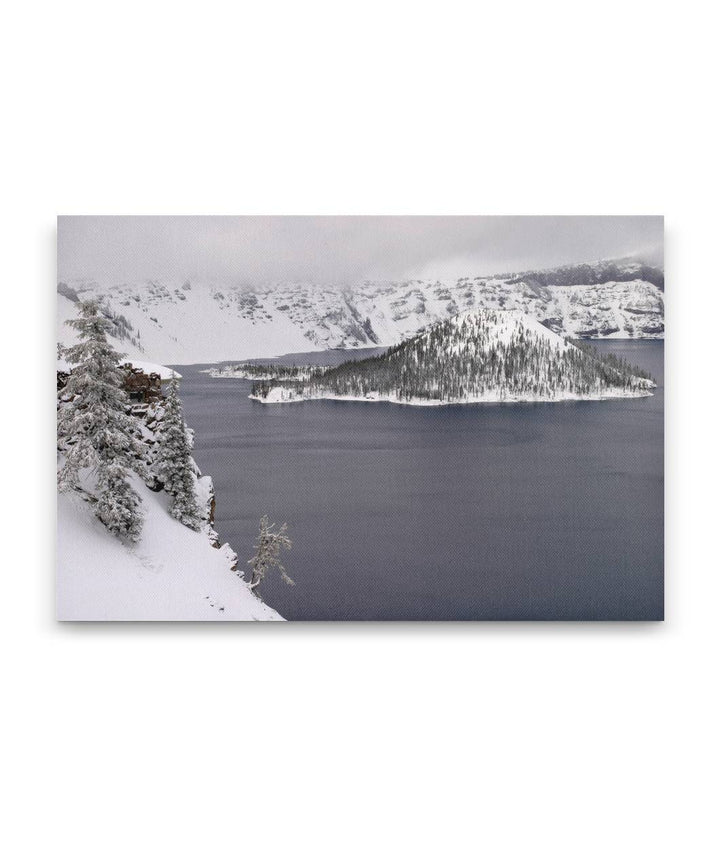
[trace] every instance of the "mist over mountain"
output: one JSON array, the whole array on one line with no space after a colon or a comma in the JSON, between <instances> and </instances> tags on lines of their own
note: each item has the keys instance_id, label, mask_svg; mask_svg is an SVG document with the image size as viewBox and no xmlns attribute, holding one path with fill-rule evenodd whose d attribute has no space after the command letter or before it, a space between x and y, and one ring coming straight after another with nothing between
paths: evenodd
<instances>
[{"instance_id":1,"label":"mist over mountain","mask_svg":"<svg viewBox=\"0 0 720 856\"><path fill-rule=\"evenodd\" d=\"M132 357L182 364L274 356L282 353L396 344L427 325L475 309L509 309L522 311L558 334L580 338L658 338L664 335L663 269L630 258L543 269L442 280L363 281L351 287L280 281L266 286L224 286L186 278L158 279L108 285L89 280L62 280L58 285L58 342L69 343L69 331L63 322L76 315L75 301L93 296L101 299L120 349Z\"/></svg>"},{"instance_id":2,"label":"mist over mountain","mask_svg":"<svg viewBox=\"0 0 720 856\"><path fill-rule=\"evenodd\" d=\"M265 216L61 217L58 221L58 278L62 281L95 279L105 285L153 280L211 282L223 287L244 285L258 289L275 283L298 282L332 288L352 288L364 281L401 281L411 279L451 282L466 276L490 276L498 272L546 269L591 260L632 257L649 265L662 264L663 217L652 216Z\"/></svg>"}]
</instances>

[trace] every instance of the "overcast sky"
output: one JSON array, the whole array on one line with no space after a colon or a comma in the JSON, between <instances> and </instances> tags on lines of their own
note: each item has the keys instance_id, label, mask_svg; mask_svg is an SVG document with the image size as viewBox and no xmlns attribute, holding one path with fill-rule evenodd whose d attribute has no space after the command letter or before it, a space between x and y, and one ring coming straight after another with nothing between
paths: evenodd
<instances>
[{"instance_id":1,"label":"overcast sky","mask_svg":"<svg viewBox=\"0 0 720 856\"><path fill-rule=\"evenodd\" d=\"M366 279L425 278L456 278L634 255L652 263L662 264L663 217L589 216L547 217L335 216L145 217L65 216L58 219L58 279L92 278L107 284L158 278L180 278L253 284L289 280L346 285Z\"/></svg>"}]
</instances>

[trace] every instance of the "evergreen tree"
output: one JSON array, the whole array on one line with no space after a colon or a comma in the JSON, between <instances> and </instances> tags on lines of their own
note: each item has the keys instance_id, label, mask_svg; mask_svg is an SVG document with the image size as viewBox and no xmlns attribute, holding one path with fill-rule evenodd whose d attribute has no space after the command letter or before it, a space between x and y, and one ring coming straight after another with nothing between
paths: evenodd
<instances>
[{"instance_id":1,"label":"evergreen tree","mask_svg":"<svg viewBox=\"0 0 720 856\"><path fill-rule=\"evenodd\" d=\"M295 585L294 581L289 577L280 559L280 549L291 549L292 543L286 534L288 525L284 524L276 531L275 524L270 524L266 514L261 518L258 538L255 547L255 555L248 562L252 569L252 574L250 584L251 589L255 589L260 585L271 568L276 567L280 573L282 579L289 585Z\"/></svg>"},{"instance_id":2,"label":"evergreen tree","mask_svg":"<svg viewBox=\"0 0 720 856\"><path fill-rule=\"evenodd\" d=\"M59 394L63 401L58 414L58 441L65 454L65 461L58 474L58 485L61 491L77 487L80 468L93 467L97 480L97 515L112 533L138 540L142 524L140 498L127 481L127 467L143 472L145 448L138 438L136 421L127 412L128 399L122 388L122 372L117 368L120 356L107 341L107 333L112 323L101 313L98 301L90 300L79 304L80 317L66 322L78 331L79 344L64 350L66 359L74 366L66 386Z\"/></svg>"},{"instance_id":3,"label":"evergreen tree","mask_svg":"<svg viewBox=\"0 0 720 856\"><path fill-rule=\"evenodd\" d=\"M98 467L98 499L96 509L97 516L113 534L127 537L134 542L138 540L142 529L141 502L140 498L127 481L127 472L123 466L115 461Z\"/></svg>"},{"instance_id":4,"label":"evergreen tree","mask_svg":"<svg viewBox=\"0 0 720 856\"><path fill-rule=\"evenodd\" d=\"M191 456L191 443L183 416L178 380L174 377L170 382L164 406L164 413L157 432L159 446L156 462L157 477L164 483L164 488L171 497L170 506L171 515L185 525L197 531L202 526L202 517L195 493L195 466Z\"/></svg>"}]
</instances>

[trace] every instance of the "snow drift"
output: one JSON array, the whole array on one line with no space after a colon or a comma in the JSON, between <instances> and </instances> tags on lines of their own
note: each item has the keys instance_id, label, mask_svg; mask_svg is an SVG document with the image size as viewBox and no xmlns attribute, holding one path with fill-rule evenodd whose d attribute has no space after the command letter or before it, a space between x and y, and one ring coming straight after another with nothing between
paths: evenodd
<instances>
[{"instance_id":1,"label":"snow drift","mask_svg":"<svg viewBox=\"0 0 720 856\"><path fill-rule=\"evenodd\" d=\"M57 592L57 616L59 620L80 621L229 621L282 620L280 616L252 593L248 585L233 567L238 559L227 543L218 549L213 546L206 531L195 532L173 519L167 511L168 495L150 491L138 477L134 476L131 483L142 499L145 519L140 540L132 545L112 536L94 514L91 502L79 492L71 491L58 495ZM209 479L201 480L201 489L207 491Z\"/></svg>"}]
</instances>

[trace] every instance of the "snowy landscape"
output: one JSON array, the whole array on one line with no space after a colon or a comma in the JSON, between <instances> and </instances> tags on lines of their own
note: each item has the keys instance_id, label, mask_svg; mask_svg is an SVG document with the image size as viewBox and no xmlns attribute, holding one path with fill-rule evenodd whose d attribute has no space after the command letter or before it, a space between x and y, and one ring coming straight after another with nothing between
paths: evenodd
<instances>
[{"instance_id":1,"label":"snowy landscape","mask_svg":"<svg viewBox=\"0 0 720 856\"><path fill-rule=\"evenodd\" d=\"M226 543L221 545L213 528L214 490L210 476L202 476L191 456L192 436L184 421L178 392L181 375L169 368L136 360L124 375L120 356L106 340L110 323L95 300L78 304L79 316L68 325L77 332L77 340L58 360L58 485L58 566L57 611L60 620L280 620L280 616L257 597L238 569L238 557ZM157 380L158 394L148 403L133 405L123 386L135 379Z\"/></svg>"},{"instance_id":2,"label":"snowy landscape","mask_svg":"<svg viewBox=\"0 0 720 856\"><path fill-rule=\"evenodd\" d=\"M468 312L436 324L390 349L383 355L358 361L351 360L334 368L320 367L313 372L305 368L295 376L281 370L275 375L255 378L251 395L253 399L268 404L318 399L386 401L414 405L440 405L497 402L538 402L588 400L651 395L654 382L643 371L602 357L558 335L531 317L517 310L481 310ZM247 367L244 373L214 373L214 377L253 376Z\"/></svg>"},{"instance_id":3,"label":"snowy landscape","mask_svg":"<svg viewBox=\"0 0 720 856\"><path fill-rule=\"evenodd\" d=\"M368 279L336 286L295 280L242 284L187 277L118 282L103 277L62 277L57 286L58 500L57 613L62 620L179 620L196 621L279 620L283 617L330 617L319 606L291 616L310 595L308 573L286 572L283 562L296 559L290 549L309 534L286 526L280 514L293 492L253 503L252 493L242 493L242 537L225 544L217 530L217 508L229 528L235 517L227 495L217 497L212 477L227 471L201 473L192 448L199 439L203 455L209 454L205 432L196 437L184 414L185 377L199 378L189 387L210 400L212 382L221 383L228 402L244 399L256 407L290 403L318 407L322 401L361 405L468 406L481 426L483 406L502 404L514 406L587 404L654 397L658 382L646 365L636 365L624 355L622 342L659 342L664 337L663 268L631 256L614 259L448 279ZM245 424L230 417L228 440L236 450L229 465L233 472L257 441L253 426L261 411ZM338 617L394 617L368 600L368 607L338 608ZM284 458L291 474L303 445ZM472 603L467 610L453 607L447 617L473 615ZM307 570L302 547L296 564ZM192 394L193 411L203 403ZM370 414L367 431L379 416Z\"/></svg>"},{"instance_id":4,"label":"snowy landscape","mask_svg":"<svg viewBox=\"0 0 720 856\"><path fill-rule=\"evenodd\" d=\"M578 338L662 338L664 333L663 270L627 259L529 272L459 278L454 281L357 282L344 287L282 282L264 286L221 286L204 280L148 281L128 284L98 280L67 280L58 284L58 341L68 338L63 322L73 317L78 299L98 298L112 315L112 335L128 356L167 363L203 363L271 357L290 352L394 345L428 325L473 309L521 310L560 335Z\"/></svg>"}]
</instances>

